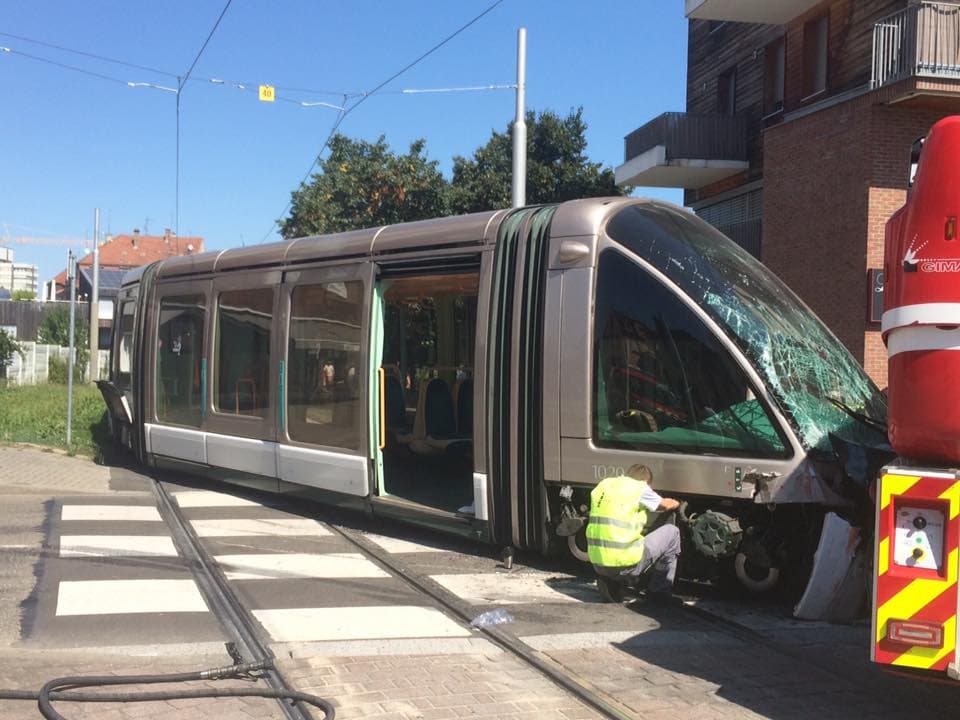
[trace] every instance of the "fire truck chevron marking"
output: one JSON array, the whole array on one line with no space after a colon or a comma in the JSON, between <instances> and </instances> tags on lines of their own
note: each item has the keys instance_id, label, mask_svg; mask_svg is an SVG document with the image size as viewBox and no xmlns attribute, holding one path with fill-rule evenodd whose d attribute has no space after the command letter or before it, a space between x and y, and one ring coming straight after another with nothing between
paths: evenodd
<instances>
[{"instance_id":1,"label":"fire truck chevron marking","mask_svg":"<svg viewBox=\"0 0 960 720\"><path fill-rule=\"evenodd\" d=\"M906 494L909 489L918 482L921 478L917 476L895 475L890 474L884 477L880 509L884 510L890 503L892 496Z\"/></svg>"},{"instance_id":2,"label":"fire truck chevron marking","mask_svg":"<svg viewBox=\"0 0 960 720\"><path fill-rule=\"evenodd\" d=\"M930 579L922 578L914 580L895 595L878 609L877 632L877 639L878 643L886 634L886 624L889 619L912 619L920 611L951 585L955 586L957 582L957 572L958 552L956 548L947 557L946 564L948 573L946 579Z\"/></svg>"},{"instance_id":3,"label":"fire truck chevron marking","mask_svg":"<svg viewBox=\"0 0 960 720\"><path fill-rule=\"evenodd\" d=\"M876 568L877 574L874 658L879 662L904 667L943 671L955 656L957 636L957 584L960 571L960 534L957 527L960 522L960 482L938 477L891 474L883 476L880 488L876 552ZM893 564L892 557L896 528L893 501L902 500L909 508L911 499L928 503L935 500L945 501L949 504L948 519L943 548L943 576L917 577L910 569ZM913 621L943 627L943 646L939 648L906 645L889 639L887 630L890 620Z\"/></svg>"}]
</instances>

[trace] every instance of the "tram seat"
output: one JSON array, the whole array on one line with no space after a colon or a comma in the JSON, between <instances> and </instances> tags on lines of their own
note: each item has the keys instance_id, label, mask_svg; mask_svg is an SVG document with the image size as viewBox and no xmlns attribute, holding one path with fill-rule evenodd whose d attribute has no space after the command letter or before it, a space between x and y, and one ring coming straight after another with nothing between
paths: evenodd
<instances>
[{"instance_id":1,"label":"tram seat","mask_svg":"<svg viewBox=\"0 0 960 720\"><path fill-rule=\"evenodd\" d=\"M470 437L458 436L452 394L446 383L441 378L432 378L422 386L418 406L418 412L414 430L414 436L410 446L413 451L419 454L429 455L447 452L454 455L462 455L470 449Z\"/></svg>"},{"instance_id":2,"label":"tram seat","mask_svg":"<svg viewBox=\"0 0 960 720\"><path fill-rule=\"evenodd\" d=\"M473 408L473 381L469 378L465 378L460 380L456 383L454 393L457 424L457 430L460 435L469 437L472 436Z\"/></svg>"}]
</instances>

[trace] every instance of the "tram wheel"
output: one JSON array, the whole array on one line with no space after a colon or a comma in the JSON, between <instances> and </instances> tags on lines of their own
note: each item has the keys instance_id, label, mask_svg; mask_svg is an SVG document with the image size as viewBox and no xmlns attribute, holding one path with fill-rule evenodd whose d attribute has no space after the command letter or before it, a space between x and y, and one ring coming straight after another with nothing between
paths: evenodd
<instances>
[{"instance_id":1,"label":"tram wheel","mask_svg":"<svg viewBox=\"0 0 960 720\"><path fill-rule=\"evenodd\" d=\"M567 537L567 541L568 549L572 557L582 562L589 562L589 558L587 550L586 530L584 525L584 528L574 534Z\"/></svg>"},{"instance_id":2,"label":"tram wheel","mask_svg":"<svg viewBox=\"0 0 960 720\"><path fill-rule=\"evenodd\" d=\"M746 553L738 552L734 560L734 570L737 579L744 588L755 593L762 593L767 592L776 586L780 577L780 568L773 566L758 564L750 559Z\"/></svg>"}]
</instances>

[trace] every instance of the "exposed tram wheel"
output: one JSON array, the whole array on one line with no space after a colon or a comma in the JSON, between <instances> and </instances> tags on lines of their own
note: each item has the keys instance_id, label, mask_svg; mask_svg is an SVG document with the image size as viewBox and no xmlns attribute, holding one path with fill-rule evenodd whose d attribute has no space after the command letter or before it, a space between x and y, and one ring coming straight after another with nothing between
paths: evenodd
<instances>
[{"instance_id":1,"label":"exposed tram wheel","mask_svg":"<svg viewBox=\"0 0 960 720\"><path fill-rule=\"evenodd\" d=\"M768 592L776 586L780 577L780 568L763 563L759 563L752 559L745 552L738 552L734 559L734 570L736 578L745 589L755 593L761 593Z\"/></svg>"},{"instance_id":2,"label":"exposed tram wheel","mask_svg":"<svg viewBox=\"0 0 960 720\"><path fill-rule=\"evenodd\" d=\"M587 548L586 529L586 525L576 533L567 537L567 543L570 555L579 561L589 563L589 558Z\"/></svg>"}]
</instances>

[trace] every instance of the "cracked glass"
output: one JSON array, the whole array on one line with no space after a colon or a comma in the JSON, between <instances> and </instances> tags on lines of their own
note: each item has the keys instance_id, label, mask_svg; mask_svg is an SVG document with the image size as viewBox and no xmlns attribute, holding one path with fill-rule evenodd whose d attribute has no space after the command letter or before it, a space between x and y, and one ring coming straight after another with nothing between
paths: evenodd
<instances>
[{"instance_id":1,"label":"cracked glass","mask_svg":"<svg viewBox=\"0 0 960 720\"><path fill-rule=\"evenodd\" d=\"M885 433L870 425L871 420L883 425L886 421L886 400L851 354L804 303L767 268L717 230L688 212L656 202L628 207L611 218L606 229L608 236L654 266L709 314L745 354L795 428L802 443L809 449L830 452L830 433L850 442L879 446L886 444Z\"/></svg>"}]
</instances>

